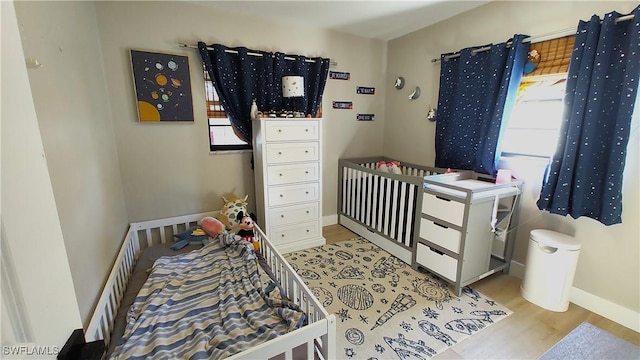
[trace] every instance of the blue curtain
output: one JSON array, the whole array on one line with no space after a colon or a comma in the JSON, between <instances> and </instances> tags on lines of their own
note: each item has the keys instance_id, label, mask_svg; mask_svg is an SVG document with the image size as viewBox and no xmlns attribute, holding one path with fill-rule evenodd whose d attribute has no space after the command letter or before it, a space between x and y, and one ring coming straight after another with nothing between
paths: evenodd
<instances>
[{"instance_id":1,"label":"blue curtain","mask_svg":"<svg viewBox=\"0 0 640 360\"><path fill-rule=\"evenodd\" d=\"M463 49L456 58L449 58L453 53L441 55L441 69L435 144L436 159L434 164L438 167L470 170L495 176L499 152L500 139L504 131L503 118L508 119L515 100L519 83L521 79L529 45L522 41L528 36L516 34L510 43L493 44ZM476 51L486 47L491 49L484 51Z\"/></svg>"},{"instance_id":2,"label":"blue curtain","mask_svg":"<svg viewBox=\"0 0 640 360\"><path fill-rule=\"evenodd\" d=\"M232 124L243 140L251 143L252 136L250 110L253 99L257 99L257 104L267 105L270 97L269 91L273 88L273 78L269 75L273 72L272 53L250 50L244 47L230 48L217 44L212 45L213 50L208 50L206 44L199 42L198 46L206 69L220 98L222 105ZM249 51L253 54L259 54L262 56L248 55Z\"/></svg>"},{"instance_id":3,"label":"blue curtain","mask_svg":"<svg viewBox=\"0 0 640 360\"><path fill-rule=\"evenodd\" d=\"M203 42L198 42L198 46L205 68L209 75L220 98L222 104L234 128L247 142L251 143L252 137L250 110L251 104L254 98L260 110L265 111L290 109L282 97L281 78L286 75L302 75L305 80L305 98L296 99L296 106L298 110L315 117L320 106L329 68L330 60L325 58L317 58L309 59L303 56L295 55L285 55L281 53L274 53L248 49L244 47L231 48L218 44L208 46Z\"/></svg>"},{"instance_id":4,"label":"blue curtain","mask_svg":"<svg viewBox=\"0 0 640 360\"><path fill-rule=\"evenodd\" d=\"M305 98L293 99L283 98L280 90L275 96L275 101L273 109L291 109L305 113L315 117L320 106L329 70L330 63L329 59L322 58L318 57L314 58L309 58L297 55L286 55L277 51L274 56L274 79L279 82L283 76L294 75L299 75L304 77L305 85Z\"/></svg>"},{"instance_id":5,"label":"blue curtain","mask_svg":"<svg viewBox=\"0 0 640 360\"><path fill-rule=\"evenodd\" d=\"M588 22L580 21L570 64L565 97L565 110L558 147L552 161L537 206L554 214L570 215L574 218L585 216L595 219L606 225L621 223L622 205L622 182L632 117L640 76L640 5L632 12L634 19L615 23L622 15L615 12L607 14L602 21L596 14Z\"/></svg>"}]
</instances>

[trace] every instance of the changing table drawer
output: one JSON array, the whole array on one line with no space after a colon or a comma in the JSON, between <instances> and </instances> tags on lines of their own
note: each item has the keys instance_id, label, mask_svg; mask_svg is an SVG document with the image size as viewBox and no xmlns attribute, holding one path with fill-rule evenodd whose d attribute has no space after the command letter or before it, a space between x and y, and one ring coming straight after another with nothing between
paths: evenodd
<instances>
[{"instance_id":1,"label":"changing table drawer","mask_svg":"<svg viewBox=\"0 0 640 360\"><path fill-rule=\"evenodd\" d=\"M267 183L269 186L286 184L298 182L317 181L319 180L319 163L305 163L301 164L280 165L272 166L267 167Z\"/></svg>"},{"instance_id":2,"label":"changing table drawer","mask_svg":"<svg viewBox=\"0 0 640 360\"><path fill-rule=\"evenodd\" d=\"M314 221L312 222L304 223L292 226L288 226L279 228L272 228L269 237L273 242L276 245L289 243L308 238L320 236L320 230L319 221Z\"/></svg>"},{"instance_id":3,"label":"changing table drawer","mask_svg":"<svg viewBox=\"0 0 640 360\"><path fill-rule=\"evenodd\" d=\"M430 270L452 281L455 281L457 277L457 260L445 254L441 254L433 250L429 247L421 243L417 244L416 262Z\"/></svg>"},{"instance_id":4,"label":"changing table drawer","mask_svg":"<svg viewBox=\"0 0 640 360\"><path fill-rule=\"evenodd\" d=\"M270 216L269 217L270 220L269 225L273 227L285 225L296 224L315 220L319 218L319 202L314 202L308 204L296 205L284 207L274 208L269 211Z\"/></svg>"},{"instance_id":5,"label":"changing table drawer","mask_svg":"<svg viewBox=\"0 0 640 360\"><path fill-rule=\"evenodd\" d=\"M300 120L282 121L275 120L266 122L265 131L265 141L269 142L276 141L290 141L319 140L319 124L315 121L306 121L299 119Z\"/></svg>"},{"instance_id":6,"label":"changing table drawer","mask_svg":"<svg viewBox=\"0 0 640 360\"><path fill-rule=\"evenodd\" d=\"M319 160L319 142L311 142L309 143L278 143L268 144L265 146L266 160L267 164L278 164L292 162L317 161Z\"/></svg>"},{"instance_id":7,"label":"changing table drawer","mask_svg":"<svg viewBox=\"0 0 640 360\"><path fill-rule=\"evenodd\" d=\"M268 188L268 205L271 206L285 205L311 201L319 201L319 183L311 183L307 184L272 187Z\"/></svg>"},{"instance_id":8,"label":"changing table drawer","mask_svg":"<svg viewBox=\"0 0 640 360\"><path fill-rule=\"evenodd\" d=\"M460 249L461 233L457 229L451 228L430 220L422 218L420 226L420 237L431 242L458 254Z\"/></svg>"},{"instance_id":9,"label":"changing table drawer","mask_svg":"<svg viewBox=\"0 0 640 360\"><path fill-rule=\"evenodd\" d=\"M464 203L444 198L425 192L423 198L422 212L432 216L446 221L459 226L463 225L465 205Z\"/></svg>"}]
</instances>

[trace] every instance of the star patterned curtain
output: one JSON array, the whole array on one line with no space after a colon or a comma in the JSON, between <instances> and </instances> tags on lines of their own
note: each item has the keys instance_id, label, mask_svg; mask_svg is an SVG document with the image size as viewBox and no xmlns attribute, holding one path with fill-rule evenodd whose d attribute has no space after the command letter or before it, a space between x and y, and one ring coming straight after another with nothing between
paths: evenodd
<instances>
[{"instance_id":1,"label":"star patterned curtain","mask_svg":"<svg viewBox=\"0 0 640 360\"><path fill-rule=\"evenodd\" d=\"M263 111L271 111L292 110L290 100L282 98L281 81L282 77L288 75L299 75L304 77L305 83L305 98L295 99L295 105L298 110L315 117L321 102L330 64L330 60L326 58L315 58L311 59L297 55L287 55L248 49L244 47L229 48L223 45L217 44L208 46L203 42L198 42L198 47L204 66L212 81L232 125L242 138L251 144L252 139L252 131L250 111L252 102L255 99L259 109Z\"/></svg>"},{"instance_id":2,"label":"star patterned curtain","mask_svg":"<svg viewBox=\"0 0 640 360\"><path fill-rule=\"evenodd\" d=\"M494 176L499 153L499 144L500 138L506 127L502 126L503 118L507 119L515 102L518 86L522 77L529 44L523 42L525 35L516 34L509 43L492 44L464 49L459 52L459 56L451 58L453 53L441 54L441 69L435 144L436 157L435 162L436 167L470 170ZM477 51L488 46L489 50Z\"/></svg>"},{"instance_id":3,"label":"star patterned curtain","mask_svg":"<svg viewBox=\"0 0 640 360\"><path fill-rule=\"evenodd\" d=\"M595 15L587 22L582 20L578 25L574 48L570 64L565 95L565 108L559 143L551 164L537 204L540 209L562 215L570 215L574 218L585 216L595 219L606 225L621 223L622 207L622 182L633 111L638 97L637 92L640 75L640 5L632 12L634 16L632 20L617 21L622 15L613 11L602 19Z\"/></svg>"}]
</instances>

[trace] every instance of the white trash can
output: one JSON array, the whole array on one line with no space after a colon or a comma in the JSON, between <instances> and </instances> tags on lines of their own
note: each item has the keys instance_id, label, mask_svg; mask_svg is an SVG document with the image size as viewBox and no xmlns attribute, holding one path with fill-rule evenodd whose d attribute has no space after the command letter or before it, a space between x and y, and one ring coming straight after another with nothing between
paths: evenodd
<instances>
[{"instance_id":1,"label":"white trash can","mask_svg":"<svg viewBox=\"0 0 640 360\"><path fill-rule=\"evenodd\" d=\"M527 300L548 310L559 312L563 312L568 309L570 292L572 287L581 245L574 237L548 230L537 229L530 232L530 239L527 253L524 278L521 285L521 294Z\"/></svg>"}]
</instances>

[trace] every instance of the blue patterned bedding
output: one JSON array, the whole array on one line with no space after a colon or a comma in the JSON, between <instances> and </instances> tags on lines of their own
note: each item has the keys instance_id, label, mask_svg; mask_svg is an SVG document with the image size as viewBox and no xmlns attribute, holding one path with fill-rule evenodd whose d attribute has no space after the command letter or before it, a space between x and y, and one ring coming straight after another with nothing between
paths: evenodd
<instances>
[{"instance_id":1,"label":"blue patterned bedding","mask_svg":"<svg viewBox=\"0 0 640 360\"><path fill-rule=\"evenodd\" d=\"M304 314L296 305L284 299L273 282L258 265L250 245L244 240L235 241L228 245L216 240L200 249L183 255L162 257L155 262L148 278L128 312L128 321L124 335L111 355L111 359L218 359L230 356L300 327L304 321Z\"/></svg>"}]
</instances>

